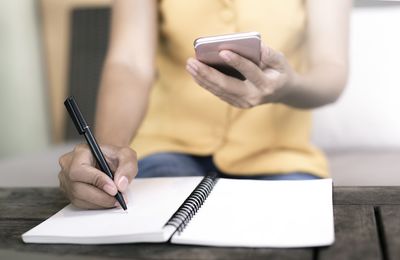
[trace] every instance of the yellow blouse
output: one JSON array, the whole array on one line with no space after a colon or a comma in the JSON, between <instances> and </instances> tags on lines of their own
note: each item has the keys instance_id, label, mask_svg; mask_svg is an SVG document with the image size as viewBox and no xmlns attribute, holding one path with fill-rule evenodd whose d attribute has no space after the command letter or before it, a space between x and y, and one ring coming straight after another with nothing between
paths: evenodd
<instances>
[{"instance_id":1,"label":"yellow blouse","mask_svg":"<svg viewBox=\"0 0 400 260\"><path fill-rule=\"evenodd\" d=\"M148 112L131 147L138 152L139 158L158 152L180 152L201 155L213 155L215 164L224 172L234 175L277 173L284 173L296 171L308 172L323 177L328 177L327 163L322 153L313 146L309 140L311 121L310 111L295 109L281 104L268 104L249 109L239 109L231 106L197 85L185 70L185 64L188 57L194 57L193 42L196 37L237 32L259 31L264 43L284 53L293 67L299 71L304 69L305 30L306 18L303 0L282 0L276 1L254 0L165 0L160 2L160 36L157 63L158 78L152 91Z\"/></svg>"}]
</instances>

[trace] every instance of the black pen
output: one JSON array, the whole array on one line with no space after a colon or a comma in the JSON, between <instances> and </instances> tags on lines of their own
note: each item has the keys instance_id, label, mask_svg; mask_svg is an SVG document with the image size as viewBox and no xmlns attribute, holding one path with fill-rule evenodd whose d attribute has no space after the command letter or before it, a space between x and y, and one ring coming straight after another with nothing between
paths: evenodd
<instances>
[{"instance_id":1,"label":"black pen","mask_svg":"<svg viewBox=\"0 0 400 260\"><path fill-rule=\"evenodd\" d=\"M84 135L87 142L101 170L106 174L113 180L114 176L110 169L109 165L108 165L102 152L89 126L86 122L77 105L72 95L65 100L64 104L70 116L76 127L79 134ZM126 204L120 191L118 191L115 197L123 209L126 210L127 208Z\"/></svg>"}]
</instances>

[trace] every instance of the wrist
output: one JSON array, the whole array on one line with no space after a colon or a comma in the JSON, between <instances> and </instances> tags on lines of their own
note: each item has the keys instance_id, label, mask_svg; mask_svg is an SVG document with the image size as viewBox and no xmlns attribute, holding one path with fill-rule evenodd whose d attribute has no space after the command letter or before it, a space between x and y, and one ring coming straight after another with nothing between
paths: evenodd
<instances>
[{"instance_id":1,"label":"wrist","mask_svg":"<svg viewBox=\"0 0 400 260\"><path fill-rule=\"evenodd\" d=\"M280 95L278 101L277 99L277 103L281 103L283 104L290 105L291 101L292 100L296 89L299 84L300 81L301 83L301 75L295 72L292 72L290 76L288 78L282 89L281 95Z\"/></svg>"}]
</instances>

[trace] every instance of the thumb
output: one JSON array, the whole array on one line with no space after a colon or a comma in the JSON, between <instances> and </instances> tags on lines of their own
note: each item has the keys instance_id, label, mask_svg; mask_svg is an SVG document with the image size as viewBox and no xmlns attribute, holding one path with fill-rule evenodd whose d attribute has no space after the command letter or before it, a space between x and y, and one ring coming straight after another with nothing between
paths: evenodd
<instances>
[{"instance_id":1,"label":"thumb","mask_svg":"<svg viewBox=\"0 0 400 260\"><path fill-rule=\"evenodd\" d=\"M114 175L114 181L119 191L124 192L127 190L129 184L137 174L137 163L136 154L132 149L128 148L121 148L117 155L118 165Z\"/></svg>"},{"instance_id":2,"label":"thumb","mask_svg":"<svg viewBox=\"0 0 400 260\"><path fill-rule=\"evenodd\" d=\"M261 50L261 59L260 68L263 70L269 67L270 68L278 69L279 70L282 66L284 60L284 56L282 53L275 50L263 44L262 43Z\"/></svg>"}]
</instances>

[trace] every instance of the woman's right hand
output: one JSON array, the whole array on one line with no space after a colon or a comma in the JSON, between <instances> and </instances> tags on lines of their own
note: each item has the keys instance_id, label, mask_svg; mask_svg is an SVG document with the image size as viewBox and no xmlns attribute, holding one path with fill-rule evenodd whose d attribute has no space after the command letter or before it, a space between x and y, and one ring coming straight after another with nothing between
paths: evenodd
<instances>
[{"instance_id":1,"label":"woman's right hand","mask_svg":"<svg viewBox=\"0 0 400 260\"><path fill-rule=\"evenodd\" d=\"M137 161L136 154L130 147L119 147L108 145L100 145L103 153L114 175L114 181L96 167L97 163L89 147L85 144L78 144L72 152L67 153L60 157L59 162L61 169L59 175L60 187L72 204L78 207L86 209L111 208L119 205L114 197L117 191L126 192L128 185L137 174Z\"/></svg>"}]
</instances>

